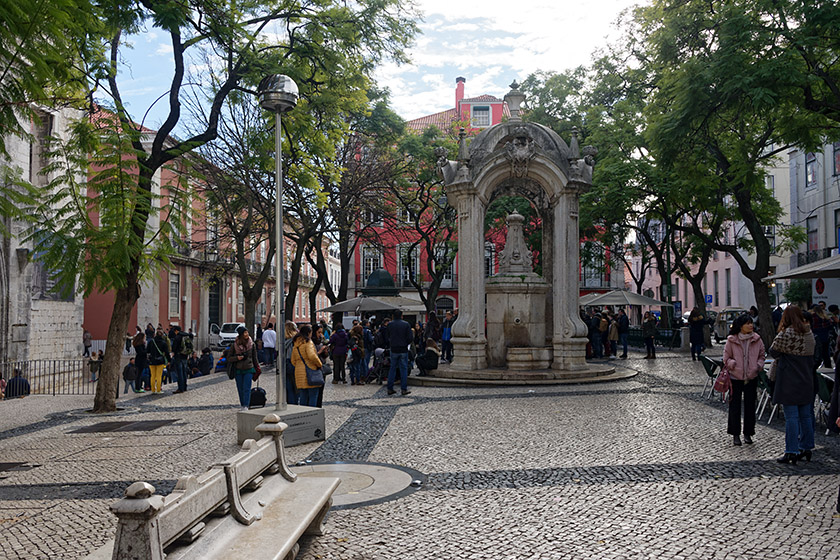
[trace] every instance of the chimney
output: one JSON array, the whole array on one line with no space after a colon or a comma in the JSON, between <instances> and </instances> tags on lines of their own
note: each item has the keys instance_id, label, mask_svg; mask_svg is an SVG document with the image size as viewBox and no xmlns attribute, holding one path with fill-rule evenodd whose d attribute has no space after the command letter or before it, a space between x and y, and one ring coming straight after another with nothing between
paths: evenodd
<instances>
[{"instance_id":1,"label":"chimney","mask_svg":"<svg viewBox=\"0 0 840 560\"><path fill-rule=\"evenodd\" d=\"M461 77L456 77L455 105L456 113L460 119L460 115L461 117L460 104L461 101L464 97L464 90L465 78Z\"/></svg>"}]
</instances>

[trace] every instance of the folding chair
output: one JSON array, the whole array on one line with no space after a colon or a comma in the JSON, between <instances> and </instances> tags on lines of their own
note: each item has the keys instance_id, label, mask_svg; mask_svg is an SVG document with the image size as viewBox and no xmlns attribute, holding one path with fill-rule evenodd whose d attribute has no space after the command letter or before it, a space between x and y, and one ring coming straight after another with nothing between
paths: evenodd
<instances>
[{"instance_id":1,"label":"folding chair","mask_svg":"<svg viewBox=\"0 0 840 560\"><path fill-rule=\"evenodd\" d=\"M773 384L769 379L765 370L761 369L758 372L758 388L761 392L757 401L756 411L757 415L757 420L760 420L768 403L772 400Z\"/></svg>"},{"instance_id":2,"label":"folding chair","mask_svg":"<svg viewBox=\"0 0 840 560\"><path fill-rule=\"evenodd\" d=\"M707 379L701 394L702 398L705 394L707 387L711 388L710 389L708 398L711 399L714 392L714 383L717 376L716 371L721 367L718 363L701 354L700 357L701 364L702 364L707 375Z\"/></svg>"},{"instance_id":3,"label":"folding chair","mask_svg":"<svg viewBox=\"0 0 840 560\"><path fill-rule=\"evenodd\" d=\"M828 427L826 420L828 411L830 407L831 397L831 392L828 387L827 379L821 374L817 372L818 390L816 398L817 420L827 431Z\"/></svg>"}]
</instances>

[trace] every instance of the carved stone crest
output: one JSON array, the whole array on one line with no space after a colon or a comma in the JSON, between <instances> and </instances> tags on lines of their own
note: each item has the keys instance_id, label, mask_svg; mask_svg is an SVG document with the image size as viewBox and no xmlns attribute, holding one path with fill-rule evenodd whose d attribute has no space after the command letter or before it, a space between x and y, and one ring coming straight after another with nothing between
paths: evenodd
<instances>
[{"instance_id":1,"label":"carved stone crest","mask_svg":"<svg viewBox=\"0 0 840 560\"><path fill-rule=\"evenodd\" d=\"M527 128L521 126L514 129L513 133L514 139L506 143L505 148L505 155L511 165L511 174L515 177L521 178L527 176L530 161L535 157L537 146L533 138Z\"/></svg>"}]
</instances>

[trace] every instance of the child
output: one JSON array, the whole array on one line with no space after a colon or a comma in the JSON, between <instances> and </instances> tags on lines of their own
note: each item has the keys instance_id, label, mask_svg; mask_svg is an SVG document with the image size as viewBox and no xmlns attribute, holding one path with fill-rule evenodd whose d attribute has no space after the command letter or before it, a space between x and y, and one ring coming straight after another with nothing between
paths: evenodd
<instances>
[{"instance_id":1,"label":"child","mask_svg":"<svg viewBox=\"0 0 840 560\"><path fill-rule=\"evenodd\" d=\"M144 392L142 389L138 390L135 382L137 379L137 370L134 357L133 356L123 370L123 378L125 382L124 394L128 393L129 387L136 393Z\"/></svg>"}]
</instances>

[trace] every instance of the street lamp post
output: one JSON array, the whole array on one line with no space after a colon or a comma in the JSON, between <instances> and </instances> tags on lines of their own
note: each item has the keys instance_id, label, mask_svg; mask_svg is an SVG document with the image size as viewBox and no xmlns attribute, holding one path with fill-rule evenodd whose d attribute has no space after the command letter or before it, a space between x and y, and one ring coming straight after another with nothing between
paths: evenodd
<instances>
[{"instance_id":1,"label":"street lamp post","mask_svg":"<svg viewBox=\"0 0 840 560\"><path fill-rule=\"evenodd\" d=\"M290 77L278 74L266 76L258 86L259 103L263 109L274 112L276 117L275 130L275 175L276 182L275 205L275 269L276 287L275 308L277 342L275 351L283 347L279 344L284 341L285 325L285 312L283 246L283 224L282 201L283 194L281 137L281 114L289 111L296 106L298 98L298 87ZM285 356L280 356L278 351L276 363L276 401L275 410L282 411L287 409L285 382Z\"/></svg>"}]
</instances>

